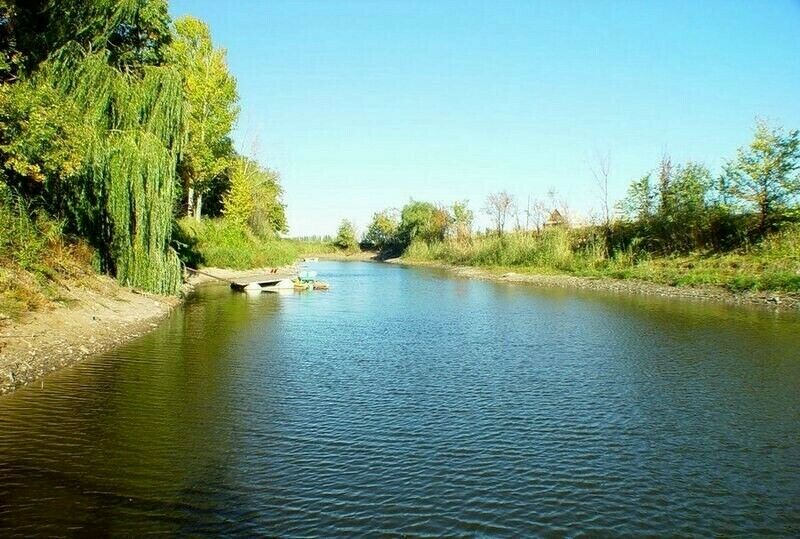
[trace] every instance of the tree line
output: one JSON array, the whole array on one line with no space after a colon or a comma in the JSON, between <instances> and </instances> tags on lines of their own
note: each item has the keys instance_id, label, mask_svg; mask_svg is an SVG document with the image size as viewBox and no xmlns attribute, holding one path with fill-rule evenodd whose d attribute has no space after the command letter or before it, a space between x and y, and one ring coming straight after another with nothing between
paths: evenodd
<instances>
[{"instance_id":1,"label":"tree line","mask_svg":"<svg viewBox=\"0 0 800 539\"><path fill-rule=\"evenodd\" d=\"M202 215L223 217L255 234L267 236L287 230L279 174L234 151L230 135L239 112L235 77L228 70L225 50L214 46L207 23L189 16L171 20L166 0L0 0L0 189L14 195L3 197L4 205L18 199L32 216L43 211L64 223L65 232L84 238L96 249L98 268L115 276L125 284L160 293L175 293L181 281L180 261L176 251L175 219L185 214L199 220Z\"/></svg>"},{"instance_id":2,"label":"tree line","mask_svg":"<svg viewBox=\"0 0 800 539\"><path fill-rule=\"evenodd\" d=\"M502 236L510 231L527 234L544 234L546 225L566 226L581 230L575 237L575 250L590 236L600 239L606 258L617 252L633 250L661 255L678 254L701 250L727 251L758 242L768 234L800 219L800 133L758 121L751 142L738 150L735 157L725 162L721 172L715 176L707 166L693 162L675 164L666 154L654 170L631 182L624 199L613 205L609 200L610 159L602 155L593 170L600 206L599 214L580 227L574 222L568 204L551 191L547 201L529 201L522 209L513 196L504 191L488 194L482 210L491 221L492 228L477 234ZM465 200L449 205L412 200L400 210L388 209L376 212L359 241L352 222L345 220L333 242L343 249L363 248L380 251L385 256L399 256L415 241L431 244L444 241L467 242L476 236L473 226L474 214ZM558 211L559 221L547 223L554 210Z\"/></svg>"}]
</instances>

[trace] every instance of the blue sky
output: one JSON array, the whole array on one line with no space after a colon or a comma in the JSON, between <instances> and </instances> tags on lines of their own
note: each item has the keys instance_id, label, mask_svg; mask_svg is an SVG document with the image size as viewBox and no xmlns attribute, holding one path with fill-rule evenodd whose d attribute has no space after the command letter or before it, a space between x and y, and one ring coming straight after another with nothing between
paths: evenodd
<instances>
[{"instance_id":1,"label":"blue sky","mask_svg":"<svg viewBox=\"0 0 800 539\"><path fill-rule=\"evenodd\" d=\"M640 2L632 1L520 1L268 0L170 0L172 15L196 15L210 24L216 44L227 49L230 67L238 80L242 111L234 136L238 148L281 172L291 235L333 233L342 217L350 218L363 230L375 210L403 205L411 198L447 203L466 198L484 225L480 211L487 193L505 189L524 204L528 196L543 199L554 188L576 213L588 215L599 203L590 167L596 154L611 154L611 196L622 197L629 182L652 169L666 150L675 161L700 160L715 170L749 139L756 116L800 129L800 4L797 0Z\"/></svg>"}]
</instances>

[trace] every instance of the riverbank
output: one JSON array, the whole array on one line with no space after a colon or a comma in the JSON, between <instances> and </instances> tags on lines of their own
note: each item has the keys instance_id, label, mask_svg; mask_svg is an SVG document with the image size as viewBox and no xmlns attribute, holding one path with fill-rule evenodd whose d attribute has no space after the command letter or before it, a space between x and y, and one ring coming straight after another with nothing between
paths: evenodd
<instances>
[{"instance_id":1,"label":"riverbank","mask_svg":"<svg viewBox=\"0 0 800 539\"><path fill-rule=\"evenodd\" d=\"M333 253L326 253L315 255L309 255L309 257L315 257L321 260L336 261L378 261L378 253L371 251L360 251L351 253L343 251Z\"/></svg>"},{"instance_id":2,"label":"riverbank","mask_svg":"<svg viewBox=\"0 0 800 539\"><path fill-rule=\"evenodd\" d=\"M28 313L19 320L0 320L0 394L7 393L17 388L40 380L48 373L76 363L86 358L114 348L151 330L182 301L177 297L152 295L121 286L110 277L96 276L90 283L63 291L67 299L41 310Z\"/></svg>"},{"instance_id":3,"label":"riverbank","mask_svg":"<svg viewBox=\"0 0 800 539\"><path fill-rule=\"evenodd\" d=\"M178 308L195 287L211 283L223 283L218 279L229 279L259 272L259 269L239 270L203 268L205 275L193 274L187 278L181 297L153 295L119 285L115 279L100 275L82 280L81 284L60 290L64 299L40 310L30 312L18 320L8 318L0 319L0 395L10 392L22 386L42 381L47 374L93 356L113 349L152 330L176 308Z\"/></svg>"},{"instance_id":4,"label":"riverbank","mask_svg":"<svg viewBox=\"0 0 800 539\"><path fill-rule=\"evenodd\" d=\"M548 274L529 272L519 268L512 269L499 267L487 268L453 265L443 263L400 258L393 258L384 262L411 266L430 267L449 271L460 277L531 285L545 287L595 290L617 293L691 299L691 300L723 303L733 305L755 305L782 311L800 311L800 293L752 291L735 292L719 286L675 286L635 279L616 279L605 277L587 277L559 274Z\"/></svg>"}]
</instances>

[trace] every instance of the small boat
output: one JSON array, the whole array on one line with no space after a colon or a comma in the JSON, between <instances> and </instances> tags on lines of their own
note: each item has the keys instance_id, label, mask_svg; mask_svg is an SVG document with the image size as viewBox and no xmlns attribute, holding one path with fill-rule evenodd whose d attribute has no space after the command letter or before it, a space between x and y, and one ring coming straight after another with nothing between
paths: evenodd
<instances>
[{"instance_id":1,"label":"small boat","mask_svg":"<svg viewBox=\"0 0 800 539\"><path fill-rule=\"evenodd\" d=\"M304 258L303 261L307 263L315 263L319 261L320 260L316 257L311 257L307 258Z\"/></svg>"}]
</instances>

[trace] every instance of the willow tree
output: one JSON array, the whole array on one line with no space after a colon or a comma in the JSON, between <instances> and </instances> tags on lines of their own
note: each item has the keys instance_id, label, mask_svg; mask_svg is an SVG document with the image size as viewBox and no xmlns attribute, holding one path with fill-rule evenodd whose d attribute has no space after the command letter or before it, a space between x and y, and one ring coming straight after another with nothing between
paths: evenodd
<instances>
[{"instance_id":1,"label":"willow tree","mask_svg":"<svg viewBox=\"0 0 800 539\"><path fill-rule=\"evenodd\" d=\"M183 81L175 68L146 66L138 73L120 71L110 64L108 52L84 54L75 47L69 47L40 71L40 77L54 88L80 112L84 124L89 127L81 169L67 181L47 181L49 196L63 200L63 209L80 233L90 238L98 249L103 269L115 275L123 283L157 293L175 293L180 285L180 263L170 245L175 197L177 160L184 135Z\"/></svg>"},{"instance_id":2,"label":"willow tree","mask_svg":"<svg viewBox=\"0 0 800 539\"><path fill-rule=\"evenodd\" d=\"M199 219L202 213L203 196L213 182L231 163L232 150L229 135L238 114L236 83L227 67L225 50L213 47L209 26L199 19L187 16L175 20L173 38L168 55L169 62L177 66L183 78L187 109L187 139L180 168L187 196L187 212Z\"/></svg>"}]
</instances>

